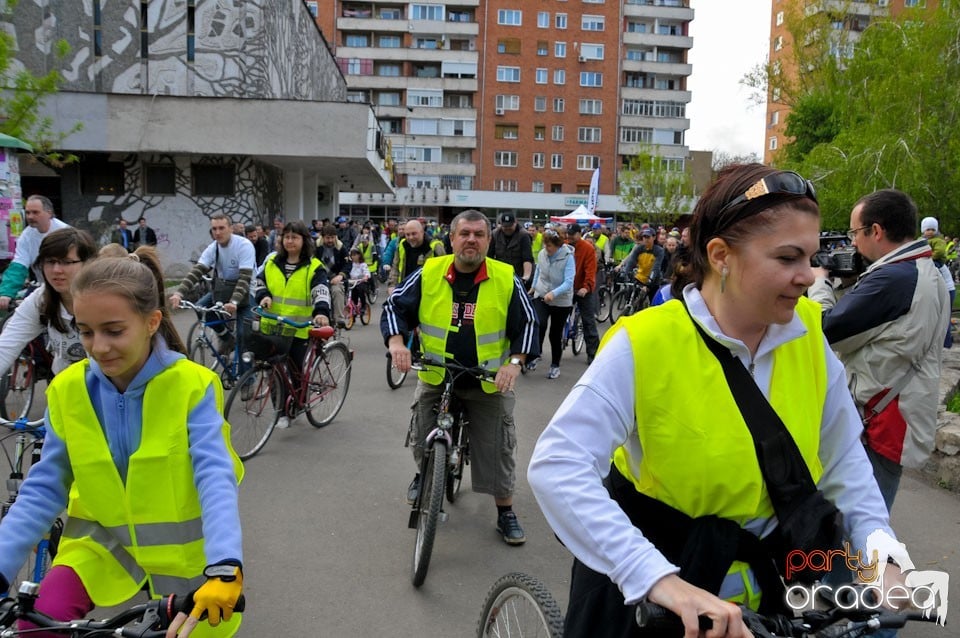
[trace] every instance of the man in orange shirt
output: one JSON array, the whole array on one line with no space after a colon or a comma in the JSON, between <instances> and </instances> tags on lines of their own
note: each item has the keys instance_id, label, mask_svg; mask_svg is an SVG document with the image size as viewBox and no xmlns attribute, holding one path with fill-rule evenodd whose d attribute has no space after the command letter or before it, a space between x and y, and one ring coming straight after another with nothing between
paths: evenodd
<instances>
[{"instance_id":1,"label":"man in orange shirt","mask_svg":"<svg viewBox=\"0 0 960 638\"><path fill-rule=\"evenodd\" d=\"M592 362L599 346L599 337L596 322L596 279L597 261L594 245L582 239L582 227L575 223L569 226L567 230L567 239L574 251L575 260L574 301L580 312L585 341L588 365Z\"/></svg>"}]
</instances>

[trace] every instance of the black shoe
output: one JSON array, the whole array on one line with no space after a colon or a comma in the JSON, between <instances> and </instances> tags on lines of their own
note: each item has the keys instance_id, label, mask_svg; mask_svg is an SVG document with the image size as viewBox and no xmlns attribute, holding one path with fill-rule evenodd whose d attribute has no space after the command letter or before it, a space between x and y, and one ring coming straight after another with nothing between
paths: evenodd
<instances>
[{"instance_id":1,"label":"black shoe","mask_svg":"<svg viewBox=\"0 0 960 638\"><path fill-rule=\"evenodd\" d=\"M413 505L416 501L419 495L420 487L420 476L418 472L411 482L408 488L406 500L408 505Z\"/></svg>"},{"instance_id":2,"label":"black shoe","mask_svg":"<svg viewBox=\"0 0 960 638\"><path fill-rule=\"evenodd\" d=\"M510 545L521 545L527 540L514 511L508 511L498 516L497 525L497 531L502 535L504 542Z\"/></svg>"}]
</instances>

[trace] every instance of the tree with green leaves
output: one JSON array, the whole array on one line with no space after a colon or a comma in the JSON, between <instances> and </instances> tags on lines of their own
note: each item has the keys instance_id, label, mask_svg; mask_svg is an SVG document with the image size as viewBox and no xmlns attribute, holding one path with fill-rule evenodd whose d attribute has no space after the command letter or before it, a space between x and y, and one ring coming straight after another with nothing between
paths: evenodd
<instances>
[{"instance_id":1,"label":"tree with green leaves","mask_svg":"<svg viewBox=\"0 0 960 638\"><path fill-rule=\"evenodd\" d=\"M850 209L862 195L883 188L898 188L916 200L921 216L938 216L941 228L950 235L960 230L960 11L953 2L936 7L909 9L895 17L874 18L852 46L821 43L809 33L818 33L809 19L796 22L795 41L821 45L817 64L808 48L795 46L794 54L806 55L803 82L783 83L781 94L793 109L787 120L786 134L792 138L777 157L776 164L811 178L817 187L825 228L840 229L848 226Z\"/></svg>"},{"instance_id":2,"label":"tree with green leaves","mask_svg":"<svg viewBox=\"0 0 960 638\"><path fill-rule=\"evenodd\" d=\"M619 178L620 198L633 212L632 218L643 221L665 221L674 219L691 211L694 201L692 180L688 172L681 170L675 170L673 163L658 155L655 148L651 146L641 146L639 152L630 159L628 167L620 172Z\"/></svg>"},{"instance_id":3,"label":"tree with green leaves","mask_svg":"<svg viewBox=\"0 0 960 638\"><path fill-rule=\"evenodd\" d=\"M41 115L40 110L45 99L57 91L63 78L59 70L52 70L39 76L24 68L14 57L15 43L12 35L5 29L0 28L0 132L17 138L31 145L36 156L54 166L75 160L74 156L64 154L58 151L67 136L81 129L82 125L78 122L68 131L55 131L53 118ZM56 59L62 59L70 52L66 40L58 40L55 45ZM0 1L5 7L0 7L0 22L6 22L5 17L12 14L16 3Z\"/></svg>"}]
</instances>

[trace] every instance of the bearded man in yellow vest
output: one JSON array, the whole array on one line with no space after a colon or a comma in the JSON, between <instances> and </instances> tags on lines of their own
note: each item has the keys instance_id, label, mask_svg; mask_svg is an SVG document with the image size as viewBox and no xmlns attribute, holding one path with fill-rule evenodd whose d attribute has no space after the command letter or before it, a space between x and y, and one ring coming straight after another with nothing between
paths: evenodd
<instances>
[{"instance_id":1,"label":"bearded man in yellow vest","mask_svg":"<svg viewBox=\"0 0 960 638\"><path fill-rule=\"evenodd\" d=\"M480 211L466 210L453 218L450 234L453 254L427 259L422 268L408 275L385 303L380 328L396 369L404 373L411 368L411 352L405 345L409 332L418 326L424 362L452 360L465 367L480 367L496 379L490 383L465 374L456 377L453 393L469 413L472 491L493 494L498 511L497 528L506 543L513 545L525 543L525 534L512 508L515 477L514 387L526 359L540 353L536 313L512 267L486 256L491 238L489 221ZM439 401L445 379L443 366L429 366L420 376L416 392L412 450L419 468L423 441L436 419L435 405ZM415 502L420 489L419 473L408 488L408 502Z\"/></svg>"},{"instance_id":2,"label":"bearded man in yellow vest","mask_svg":"<svg viewBox=\"0 0 960 638\"><path fill-rule=\"evenodd\" d=\"M743 366L755 393L772 408L771 428L796 446L786 460L806 469L811 493L832 502L844 516L840 531L849 544L849 556L870 556L867 543L883 537L885 546L900 548L890 527L889 516L862 445L860 417L848 390L844 369L824 339L819 305L802 296L814 280L809 258L819 249L819 210L812 184L797 174L754 164L728 166L702 195L694 212L689 260L677 271L672 300L621 320L605 336L596 359L560 407L537 442L527 476L545 517L561 541L576 556L564 632L565 638L629 636L636 627L632 604L647 598L681 617L687 636L701 635L697 616L710 617L717 638L751 637L736 603L764 612L787 610L782 579L792 576L784 561L795 548L775 511L784 501L771 499L771 479L780 495L786 479L761 469L756 447L766 447L773 437L754 442L755 418L745 419L716 351L728 350L729 366ZM819 541L806 551L825 551L815 517L800 516L790 529ZM884 579L899 577L900 568L892 564L883 572ZM650 353L671 352L652 369Z\"/></svg>"}]
</instances>

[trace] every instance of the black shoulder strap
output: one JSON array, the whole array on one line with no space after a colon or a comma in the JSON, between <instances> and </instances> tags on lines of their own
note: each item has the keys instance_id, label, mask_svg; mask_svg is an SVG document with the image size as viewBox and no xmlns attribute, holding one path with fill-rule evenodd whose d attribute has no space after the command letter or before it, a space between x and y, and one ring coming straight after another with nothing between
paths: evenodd
<instances>
[{"instance_id":1,"label":"black shoulder strap","mask_svg":"<svg viewBox=\"0 0 960 638\"><path fill-rule=\"evenodd\" d=\"M783 521L802 500L804 496L814 493L817 489L807 466L793 438L783 423L740 360L725 347L705 332L698 322L690 317L707 346L720 362L729 387L753 439L761 471L776 514Z\"/></svg>"}]
</instances>

